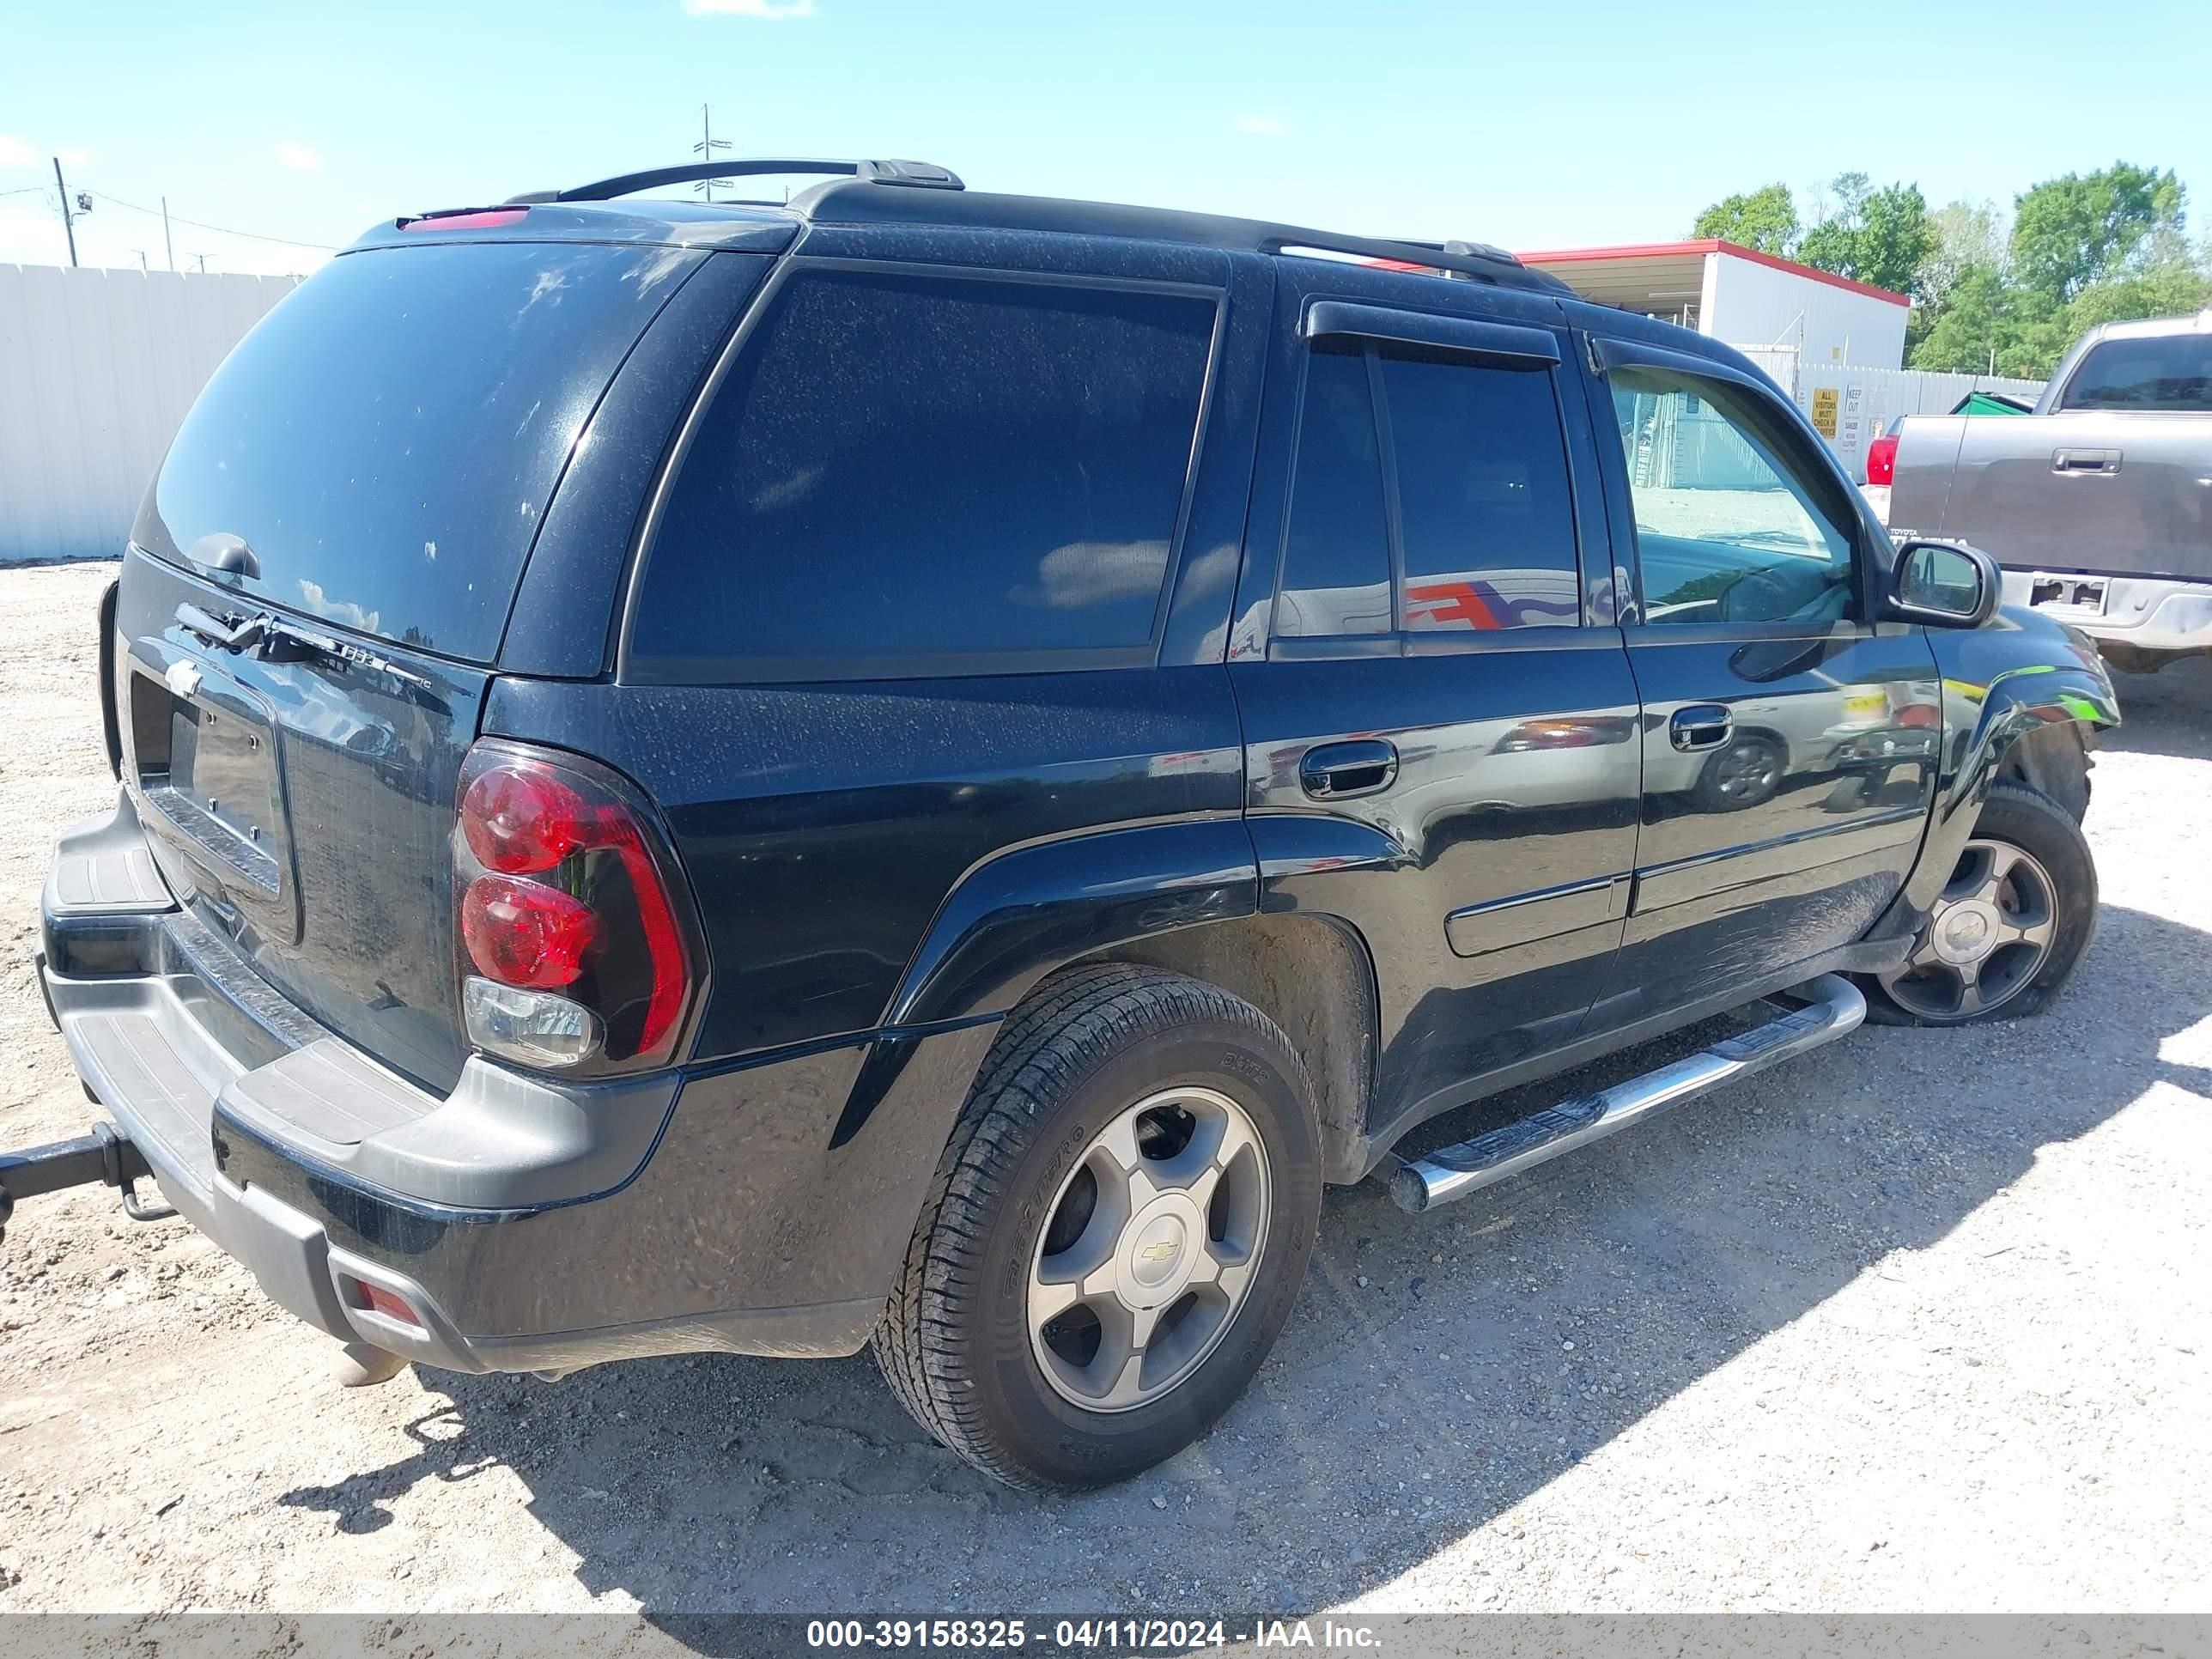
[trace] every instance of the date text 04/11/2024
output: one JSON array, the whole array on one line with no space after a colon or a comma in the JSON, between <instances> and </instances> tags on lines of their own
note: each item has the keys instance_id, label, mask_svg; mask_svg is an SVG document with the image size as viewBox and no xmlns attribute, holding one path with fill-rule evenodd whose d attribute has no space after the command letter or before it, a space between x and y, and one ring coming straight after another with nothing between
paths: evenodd
<instances>
[{"instance_id":1,"label":"date text 04/11/2024","mask_svg":"<svg viewBox=\"0 0 2212 1659\"><path fill-rule=\"evenodd\" d=\"M1050 1646L1061 1650L1132 1653L1170 1653L1247 1644L1263 1649L1322 1649L1373 1650L1381 1645L1379 1632L1369 1626L1303 1619L1240 1620L1183 1620L1123 1618L1060 1620L1052 1622ZM823 1620L808 1622L806 1641L811 1650L1013 1649L1046 1645L1044 1622L1016 1619Z\"/></svg>"}]
</instances>

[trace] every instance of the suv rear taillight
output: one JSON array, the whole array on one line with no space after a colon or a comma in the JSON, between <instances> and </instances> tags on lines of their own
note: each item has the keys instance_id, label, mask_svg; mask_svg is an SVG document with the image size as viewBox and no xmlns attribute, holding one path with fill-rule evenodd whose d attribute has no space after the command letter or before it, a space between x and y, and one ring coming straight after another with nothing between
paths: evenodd
<instances>
[{"instance_id":1,"label":"suv rear taillight","mask_svg":"<svg viewBox=\"0 0 2212 1659\"><path fill-rule=\"evenodd\" d=\"M1891 485L1893 482L1894 465L1899 440L1896 434L1885 434L1875 438L1869 446L1866 456L1866 483L1870 485Z\"/></svg>"},{"instance_id":2,"label":"suv rear taillight","mask_svg":"<svg viewBox=\"0 0 2212 1659\"><path fill-rule=\"evenodd\" d=\"M635 793L611 772L582 758L502 740L484 740L471 749L462 769L454 856L465 1023L475 1047L531 1067L635 1070L671 1060L695 997L700 958L688 896L672 854Z\"/></svg>"}]
</instances>

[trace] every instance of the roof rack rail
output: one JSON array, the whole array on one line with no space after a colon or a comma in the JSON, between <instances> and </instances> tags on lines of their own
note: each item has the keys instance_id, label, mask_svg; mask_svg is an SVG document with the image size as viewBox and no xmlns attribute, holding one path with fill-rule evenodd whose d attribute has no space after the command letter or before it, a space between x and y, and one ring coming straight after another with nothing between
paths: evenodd
<instances>
[{"instance_id":1,"label":"roof rack rail","mask_svg":"<svg viewBox=\"0 0 2212 1659\"><path fill-rule=\"evenodd\" d=\"M1268 227L1260 240L1259 251L1276 253L1305 248L1418 265L1462 278L1564 290L1565 286L1550 274L1528 268L1510 252L1490 245L1463 240L1429 241L1357 236L1288 227Z\"/></svg>"},{"instance_id":2,"label":"roof rack rail","mask_svg":"<svg viewBox=\"0 0 2212 1659\"><path fill-rule=\"evenodd\" d=\"M616 176L564 190L526 192L507 198L508 204L609 200L662 185L738 177L798 173L849 176L878 183L958 191L965 188L961 179L946 167L915 161L785 158L748 158L669 167Z\"/></svg>"}]
</instances>

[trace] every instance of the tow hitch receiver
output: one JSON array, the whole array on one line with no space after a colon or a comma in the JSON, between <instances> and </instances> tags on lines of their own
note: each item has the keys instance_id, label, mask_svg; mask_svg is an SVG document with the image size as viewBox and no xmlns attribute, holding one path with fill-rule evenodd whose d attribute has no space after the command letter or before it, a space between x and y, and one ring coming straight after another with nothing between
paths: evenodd
<instances>
[{"instance_id":1,"label":"tow hitch receiver","mask_svg":"<svg viewBox=\"0 0 2212 1659\"><path fill-rule=\"evenodd\" d=\"M74 1187L98 1183L120 1188L125 1210L134 1220L148 1222L166 1218L177 1213L166 1205L143 1203L134 1190L137 1179L152 1175L149 1167L134 1144L109 1124L99 1123L86 1136L0 1154L0 1241L17 1200Z\"/></svg>"}]
</instances>

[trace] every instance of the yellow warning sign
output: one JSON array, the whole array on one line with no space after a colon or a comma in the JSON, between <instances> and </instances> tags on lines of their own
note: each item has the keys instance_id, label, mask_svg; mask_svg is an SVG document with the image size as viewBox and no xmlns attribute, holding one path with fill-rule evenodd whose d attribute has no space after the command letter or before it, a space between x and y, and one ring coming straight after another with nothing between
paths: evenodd
<instances>
[{"instance_id":1,"label":"yellow warning sign","mask_svg":"<svg viewBox=\"0 0 2212 1659\"><path fill-rule=\"evenodd\" d=\"M1816 387L1813 389L1811 416L1813 423L1822 436L1832 441L1837 437L1838 426L1838 390L1833 387Z\"/></svg>"}]
</instances>

